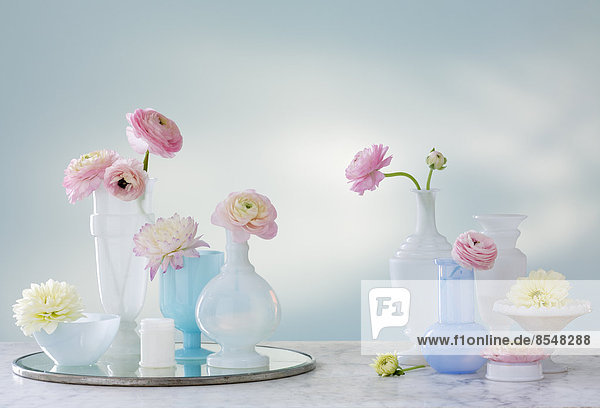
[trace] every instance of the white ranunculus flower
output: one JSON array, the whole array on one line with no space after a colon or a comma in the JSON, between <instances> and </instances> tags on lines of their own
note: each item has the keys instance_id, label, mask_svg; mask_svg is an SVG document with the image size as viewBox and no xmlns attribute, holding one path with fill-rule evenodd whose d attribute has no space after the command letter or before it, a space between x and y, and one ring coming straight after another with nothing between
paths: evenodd
<instances>
[{"instance_id":1,"label":"white ranunculus flower","mask_svg":"<svg viewBox=\"0 0 600 408\"><path fill-rule=\"evenodd\" d=\"M516 284L512 286L507 296L510 301L517 306L532 307L538 308L543 307L560 307L565 305L568 301L568 297L570 286L569 282L565 280L565 276L552 270L547 272L542 269L535 271L531 271L528 277L518 278Z\"/></svg>"},{"instance_id":2,"label":"white ranunculus flower","mask_svg":"<svg viewBox=\"0 0 600 408\"><path fill-rule=\"evenodd\" d=\"M46 283L38 284L31 284L31 288L23 290L22 294L23 298L19 299L13 307L14 316L16 320L16 324L20 327L24 334L28 336L43 329L49 334L53 333L60 322L74 321L84 316L82 312L83 308L82 301L77 292L75 287L64 282L59 282L49 279Z\"/></svg>"}]
</instances>

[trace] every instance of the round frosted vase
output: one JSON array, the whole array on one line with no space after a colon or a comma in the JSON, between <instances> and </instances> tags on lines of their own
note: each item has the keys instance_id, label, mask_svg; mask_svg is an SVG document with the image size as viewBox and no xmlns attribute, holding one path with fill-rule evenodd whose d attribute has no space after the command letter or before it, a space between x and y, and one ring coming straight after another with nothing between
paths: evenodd
<instances>
[{"instance_id":1,"label":"round frosted vase","mask_svg":"<svg viewBox=\"0 0 600 408\"><path fill-rule=\"evenodd\" d=\"M499 300L504 299L517 278L527 276L527 256L516 247L517 240L521 233L517 228L527 216L516 214L485 214L472 217L483 227L482 233L494 239L498 250L498 254L493 268L485 271L476 271L477 291L477 299L481 316L483 320L491 330L509 330L513 321L507 317L492 311L494 303ZM495 280L487 284L486 280Z\"/></svg>"},{"instance_id":2,"label":"round frosted vase","mask_svg":"<svg viewBox=\"0 0 600 408\"><path fill-rule=\"evenodd\" d=\"M199 296L196 311L196 319L200 329L221 346L221 351L207 356L207 364L212 367L229 368L244 368L265 367L269 365L269 357L256 353L255 345L272 334L280 322L280 306L276 294L268 283L256 273L248 258L248 242L236 243L232 241L231 234L227 231L226 262L221 269L221 273L208 283Z\"/></svg>"},{"instance_id":3,"label":"round frosted vase","mask_svg":"<svg viewBox=\"0 0 600 408\"><path fill-rule=\"evenodd\" d=\"M429 324L437 318L436 309L430 299L435 296L438 272L434 260L438 258L450 258L452 246L445 237L438 232L436 224L435 206L438 189L424 190L412 190L416 198L416 225L415 232L407 237L394 256L389 261L390 278L394 287L405 287L412 293L421 293L423 285L428 285L430 296L421 298L415 297L411 299L411 310L410 319L404 329L404 333L407 338L407 347L413 347L417 342L417 336L421 336ZM417 350L412 350L410 354L403 356L400 351L400 361L404 364L423 364L424 360ZM423 280L418 287L413 287L412 281ZM397 341L399 339L395 338L391 340Z\"/></svg>"},{"instance_id":4,"label":"round frosted vase","mask_svg":"<svg viewBox=\"0 0 600 408\"><path fill-rule=\"evenodd\" d=\"M193 360L205 358L211 352L201 347L201 332L196 322L195 310L198 297L208 282L218 274L224 262L224 252L209 250L198 250L200 257L183 257L183 269L175 270L170 265L165 273L160 273L160 309L164 317L174 319L175 327L183 333L183 348L175 351L176 360Z\"/></svg>"},{"instance_id":5,"label":"round frosted vase","mask_svg":"<svg viewBox=\"0 0 600 408\"><path fill-rule=\"evenodd\" d=\"M143 196L131 201L123 201L113 196L102 186L93 192L93 213L90 217L90 230L95 241L97 276L101 302L106 313L115 314L121 316L121 325L109 353L122 354L139 354L140 350L139 337L135 331L136 325L135 319L141 311L145 300L148 277L148 273L145 269L147 259L133 255L134 242L133 237L145 223L154 223L155 218L152 212L152 192L156 179L149 179Z\"/></svg>"},{"instance_id":6,"label":"round frosted vase","mask_svg":"<svg viewBox=\"0 0 600 408\"><path fill-rule=\"evenodd\" d=\"M435 337L439 338L448 337L453 340L456 335L475 336L484 336L486 332L484 327L474 321L474 273L472 269L463 268L451 259L435 259L439 269L438 290L438 322L428 328L424 337ZM427 363L438 372L448 374L462 374L475 372L487 361L478 354L474 354L470 348L469 354L460 355L460 350L465 348L458 345L451 347L453 355L446 355L442 354L444 350L449 350L448 347L427 345L422 347Z\"/></svg>"}]
</instances>

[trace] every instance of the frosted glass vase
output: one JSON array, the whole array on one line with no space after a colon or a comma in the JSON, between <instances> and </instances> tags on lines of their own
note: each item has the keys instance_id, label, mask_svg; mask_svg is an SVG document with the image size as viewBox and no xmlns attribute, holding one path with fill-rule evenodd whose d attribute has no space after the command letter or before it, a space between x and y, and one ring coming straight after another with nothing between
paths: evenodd
<instances>
[{"instance_id":1,"label":"frosted glass vase","mask_svg":"<svg viewBox=\"0 0 600 408\"><path fill-rule=\"evenodd\" d=\"M475 336L485 336L486 332L484 327L474 321L475 312L474 275L473 269L463 268L452 259L436 259L435 264L439 266L438 295L438 322L429 327L425 334L425 337L441 338L446 337L453 339L456 335ZM423 353L428 364L438 372L448 374L462 374L475 372L482 367L486 360L479 354L467 353L463 355L459 354L465 348L459 345L454 345L451 349L453 354L448 356L441 353L449 347L437 346L423 346Z\"/></svg>"},{"instance_id":2,"label":"frosted glass vase","mask_svg":"<svg viewBox=\"0 0 600 408\"><path fill-rule=\"evenodd\" d=\"M512 320L504 315L492 311L495 302L504 298L517 278L527 276L527 256L516 247L516 242L521 233L518 228L522 221L526 219L527 215L511 214L485 214L472 217L484 228L480 231L494 240L498 250L498 254L493 268L485 271L476 271L476 289L479 312L483 320L491 330L509 330L512 324ZM485 280L495 280L486 284Z\"/></svg>"},{"instance_id":3,"label":"frosted glass vase","mask_svg":"<svg viewBox=\"0 0 600 408\"><path fill-rule=\"evenodd\" d=\"M183 269L175 270L171 265L164 274L160 272L160 310L164 317L174 319L175 327L183 333L183 348L175 350L176 360L197 360L206 358L211 352L201 347L201 332L196 322L195 311L197 300L201 292L209 281L217 275L223 265L224 253L219 251L198 249L200 257L183 257Z\"/></svg>"},{"instance_id":4,"label":"frosted glass vase","mask_svg":"<svg viewBox=\"0 0 600 408\"><path fill-rule=\"evenodd\" d=\"M389 261L390 276L393 287L405 287L412 293L422 293L423 285L427 286L429 294L423 297L412 296L409 320L404 329L406 345L410 352L403 356L402 349L398 350L401 363L414 365L426 363L417 347L417 336L421 336L431 322L436 320L437 316L434 299L436 295L436 285L438 273L434 260L438 258L450 258L452 246L445 237L439 233L436 224L435 205L438 189L424 190L410 190L415 194L417 207L416 229L414 233L406 238L394 256ZM412 288L411 280L424 280L419 287Z\"/></svg>"},{"instance_id":5,"label":"frosted glass vase","mask_svg":"<svg viewBox=\"0 0 600 408\"><path fill-rule=\"evenodd\" d=\"M144 269L148 259L135 256L133 252L134 245L133 237L145 223L154 223L155 217L152 211L152 193L156 179L149 179L144 194L134 201L123 201L113 196L102 186L93 192L93 213L90 218L90 231L95 240L97 274L101 303L106 313L119 315L121 319L120 328L108 354L123 355L140 355L140 341L136 331L136 318L141 311L145 300L148 277L148 272Z\"/></svg>"},{"instance_id":6,"label":"frosted glass vase","mask_svg":"<svg viewBox=\"0 0 600 408\"><path fill-rule=\"evenodd\" d=\"M221 346L221 351L207 356L207 364L212 367L227 368L244 368L267 367L269 363L269 358L256 352L255 345L272 334L280 322L280 306L277 296L269 284L257 274L248 257L248 242L238 243L233 242L230 232L227 230L226 263L221 269L221 273L207 284L199 296L196 311L196 319L200 329Z\"/></svg>"}]
</instances>

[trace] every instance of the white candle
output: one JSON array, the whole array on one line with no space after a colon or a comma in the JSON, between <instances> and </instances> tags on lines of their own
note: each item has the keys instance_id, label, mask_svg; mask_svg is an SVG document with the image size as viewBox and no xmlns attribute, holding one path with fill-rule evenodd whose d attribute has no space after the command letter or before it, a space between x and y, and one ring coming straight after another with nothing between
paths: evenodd
<instances>
[{"instance_id":1,"label":"white candle","mask_svg":"<svg viewBox=\"0 0 600 408\"><path fill-rule=\"evenodd\" d=\"M148 318L142 319L140 332L141 338L141 355L140 366L146 368L156 368L171 367L175 365L175 346L174 335L175 333L174 320L166 318Z\"/></svg>"}]
</instances>

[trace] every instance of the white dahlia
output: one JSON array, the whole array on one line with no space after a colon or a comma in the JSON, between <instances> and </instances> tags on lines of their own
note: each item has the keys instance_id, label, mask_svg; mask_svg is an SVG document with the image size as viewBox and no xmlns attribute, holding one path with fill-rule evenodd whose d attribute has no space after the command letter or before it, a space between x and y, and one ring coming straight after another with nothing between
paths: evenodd
<instances>
[{"instance_id":1,"label":"white dahlia","mask_svg":"<svg viewBox=\"0 0 600 408\"><path fill-rule=\"evenodd\" d=\"M507 296L510 301L517 306L532 307L538 308L543 307L559 307L564 306L567 302L570 286L569 282L565 280L565 276L552 270L547 272L542 269L535 271L531 271L528 277L518 278L516 284L512 286Z\"/></svg>"},{"instance_id":2,"label":"white dahlia","mask_svg":"<svg viewBox=\"0 0 600 408\"><path fill-rule=\"evenodd\" d=\"M59 282L49 279L46 283L38 284L31 284L31 288L23 290L22 294L23 298L19 299L13 307L13 311L17 326L19 326L25 335L29 336L34 333L43 329L49 334L53 333L60 322L65 322L74 321L84 316L82 312L83 308L82 300L79 296L75 287L64 282Z\"/></svg>"},{"instance_id":3,"label":"white dahlia","mask_svg":"<svg viewBox=\"0 0 600 408\"><path fill-rule=\"evenodd\" d=\"M196 248L201 247L210 247L207 243L199 238L203 236L196 237L198 225L191 216L182 218L178 214L174 214L173 216L167 219L159 218L155 224L145 224L134 237L135 246L133 250L137 256L143 256L148 258L148 263L146 267L150 269L151 281L160 267L163 273L167 271L169 264L176 270L183 268L183 257L198 257L199 254Z\"/></svg>"}]
</instances>

